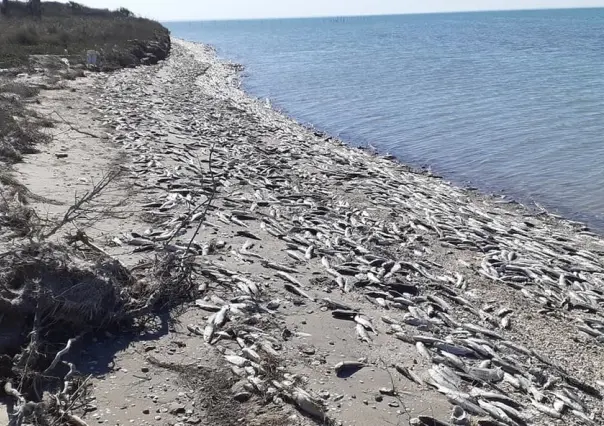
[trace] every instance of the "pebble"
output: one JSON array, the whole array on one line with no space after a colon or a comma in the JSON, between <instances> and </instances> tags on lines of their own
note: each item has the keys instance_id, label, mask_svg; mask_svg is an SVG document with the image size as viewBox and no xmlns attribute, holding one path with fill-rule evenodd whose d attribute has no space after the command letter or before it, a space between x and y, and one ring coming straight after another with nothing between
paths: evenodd
<instances>
[{"instance_id":1,"label":"pebble","mask_svg":"<svg viewBox=\"0 0 604 426\"><path fill-rule=\"evenodd\" d=\"M184 404L176 403L171 403L169 406L168 410L170 414L176 415L178 414L182 414L186 412L186 408Z\"/></svg>"}]
</instances>

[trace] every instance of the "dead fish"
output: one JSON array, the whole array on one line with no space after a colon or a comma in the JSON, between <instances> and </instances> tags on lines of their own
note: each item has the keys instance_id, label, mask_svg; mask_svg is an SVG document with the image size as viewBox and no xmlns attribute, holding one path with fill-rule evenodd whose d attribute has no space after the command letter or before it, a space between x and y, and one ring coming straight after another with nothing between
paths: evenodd
<instances>
[{"instance_id":1,"label":"dead fish","mask_svg":"<svg viewBox=\"0 0 604 426\"><path fill-rule=\"evenodd\" d=\"M244 347L241 352L245 355L245 357L257 363L261 362L261 358L260 356L253 348L249 347Z\"/></svg>"},{"instance_id":2,"label":"dead fish","mask_svg":"<svg viewBox=\"0 0 604 426\"><path fill-rule=\"evenodd\" d=\"M367 277L370 282L377 284L381 284L381 281L377 278L376 274L375 276L372 272L367 272Z\"/></svg>"},{"instance_id":3,"label":"dead fish","mask_svg":"<svg viewBox=\"0 0 604 426\"><path fill-rule=\"evenodd\" d=\"M310 296L302 290L299 288L293 285L286 283L284 285L285 289L295 294L306 298L314 302L315 300L314 298Z\"/></svg>"},{"instance_id":4,"label":"dead fish","mask_svg":"<svg viewBox=\"0 0 604 426\"><path fill-rule=\"evenodd\" d=\"M302 287L302 283L287 273L282 271L279 271L274 274L293 284L299 287Z\"/></svg>"},{"instance_id":5,"label":"dead fish","mask_svg":"<svg viewBox=\"0 0 604 426\"><path fill-rule=\"evenodd\" d=\"M360 315L356 315L353 320L362 326L366 329L372 331L375 335L379 334L377 332L369 320Z\"/></svg>"},{"instance_id":6,"label":"dead fish","mask_svg":"<svg viewBox=\"0 0 604 426\"><path fill-rule=\"evenodd\" d=\"M261 238L250 232L245 230L239 230L235 232L237 236L240 236L253 239L254 240L261 241ZM248 226L242 223L241 226L247 227Z\"/></svg>"},{"instance_id":7,"label":"dead fish","mask_svg":"<svg viewBox=\"0 0 604 426\"><path fill-rule=\"evenodd\" d=\"M187 324L187 329L192 333L198 335L203 336L203 331L199 326L190 324L188 326Z\"/></svg>"},{"instance_id":8,"label":"dead fish","mask_svg":"<svg viewBox=\"0 0 604 426\"><path fill-rule=\"evenodd\" d=\"M392 325L393 324L399 325L402 324L398 321L394 319L387 316L382 316L381 319L384 323Z\"/></svg>"},{"instance_id":9,"label":"dead fish","mask_svg":"<svg viewBox=\"0 0 604 426\"><path fill-rule=\"evenodd\" d=\"M305 260L305 258L299 253L295 251L291 250L286 250L286 253L291 257L296 260L300 262L304 262Z\"/></svg>"},{"instance_id":10,"label":"dead fish","mask_svg":"<svg viewBox=\"0 0 604 426\"><path fill-rule=\"evenodd\" d=\"M510 424L515 425L516 423L502 410L496 406L492 404L481 399L479 399L478 402L479 406L487 412L494 418L503 422L508 425Z\"/></svg>"},{"instance_id":11,"label":"dead fish","mask_svg":"<svg viewBox=\"0 0 604 426\"><path fill-rule=\"evenodd\" d=\"M461 346L445 342L435 342L434 347L442 351L459 356L475 357L476 353L474 350Z\"/></svg>"},{"instance_id":12,"label":"dead fish","mask_svg":"<svg viewBox=\"0 0 604 426\"><path fill-rule=\"evenodd\" d=\"M437 388L442 387L448 390L458 391L461 380L459 376L455 375L447 374L448 372L444 371L442 365L436 365L428 370L428 373L434 382L439 386L434 386Z\"/></svg>"},{"instance_id":13,"label":"dead fish","mask_svg":"<svg viewBox=\"0 0 604 426\"><path fill-rule=\"evenodd\" d=\"M506 316L500 319L500 327L504 329L508 329L510 328L511 318L510 316Z\"/></svg>"},{"instance_id":14,"label":"dead fish","mask_svg":"<svg viewBox=\"0 0 604 426\"><path fill-rule=\"evenodd\" d=\"M590 425L596 426L598 424L590 418L589 417L585 412L574 409L570 411L571 414L580 419L587 424Z\"/></svg>"},{"instance_id":15,"label":"dead fish","mask_svg":"<svg viewBox=\"0 0 604 426\"><path fill-rule=\"evenodd\" d=\"M434 327L434 325L430 320L426 319L422 319L414 317L408 314L404 314L406 315L403 318L403 322L408 325L410 325L420 328L418 327L422 327L425 329L430 329Z\"/></svg>"},{"instance_id":16,"label":"dead fish","mask_svg":"<svg viewBox=\"0 0 604 426\"><path fill-rule=\"evenodd\" d=\"M461 407L466 411L472 414L479 416L487 416L487 412L480 407L480 406L469 400L464 398L457 394L453 393L447 393L446 396L448 400L452 403Z\"/></svg>"},{"instance_id":17,"label":"dead fish","mask_svg":"<svg viewBox=\"0 0 604 426\"><path fill-rule=\"evenodd\" d=\"M503 411L504 413L518 424L522 426L526 426L528 424L524 418L522 413L506 404L498 401L490 401L491 404L496 407Z\"/></svg>"},{"instance_id":18,"label":"dead fish","mask_svg":"<svg viewBox=\"0 0 604 426\"><path fill-rule=\"evenodd\" d=\"M465 372L467 369L467 367L461 359L455 355L447 352L441 352L441 354L445 361L450 365L451 365L461 371Z\"/></svg>"},{"instance_id":19,"label":"dead fish","mask_svg":"<svg viewBox=\"0 0 604 426\"><path fill-rule=\"evenodd\" d=\"M319 402L313 398L305 391L297 387L292 393L291 398L299 409L310 416L320 420L325 421L327 417L325 413L325 407Z\"/></svg>"},{"instance_id":20,"label":"dead fish","mask_svg":"<svg viewBox=\"0 0 604 426\"><path fill-rule=\"evenodd\" d=\"M249 279L240 275L235 275L233 278L239 282L240 282L246 285L247 291L244 289L243 291L246 293L250 293L251 295L258 296L260 292L260 287L256 283ZM251 296L246 296L249 297Z\"/></svg>"},{"instance_id":21,"label":"dead fish","mask_svg":"<svg viewBox=\"0 0 604 426\"><path fill-rule=\"evenodd\" d=\"M309 260L313 258L314 256L314 252L315 248L312 244L310 247L309 245L305 252L304 258L307 260Z\"/></svg>"},{"instance_id":22,"label":"dead fish","mask_svg":"<svg viewBox=\"0 0 604 426\"><path fill-rule=\"evenodd\" d=\"M292 268L287 266L264 260L260 262L262 266L263 266L267 268L275 269L275 270L287 273L297 273L298 271L294 268Z\"/></svg>"},{"instance_id":23,"label":"dead fish","mask_svg":"<svg viewBox=\"0 0 604 426\"><path fill-rule=\"evenodd\" d=\"M509 308L502 308L495 313L495 315L499 317L503 317L513 312L513 310Z\"/></svg>"},{"instance_id":24,"label":"dead fish","mask_svg":"<svg viewBox=\"0 0 604 426\"><path fill-rule=\"evenodd\" d=\"M226 322L227 318L227 314L229 309L229 305L225 305L213 316L213 320L212 323L217 326L220 327Z\"/></svg>"},{"instance_id":25,"label":"dead fish","mask_svg":"<svg viewBox=\"0 0 604 426\"><path fill-rule=\"evenodd\" d=\"M411 419L409 424L413 426L449 426L449 423L446 423L434 418L430 416L427 416L423 415L416 418ZM464 424L462 423L457 423L460 424Z\"/></svg>"},{"instance_id":26,"label":"dead fish","mask_svg":"<svg viewBox=\"0 0 604 426\"><path fill-rule=\"evenodd\" d=\"M152 241L147 239L141 238L132 238L126 242L128 245L137 246L153 246L156 244Z\"/></svg>"},{"instance_id":27,"label":"dead fish","mask_svg":"<svg viewBox=\"0 0 604 426\"><path fill-rule=\"evenodd\" d=\"M238 367L244 367L248 365L249 365L250 361L247 359L243 357L235 355L225 355L225 359L230 363Z\"/></svg>"},{"instance_id":28,"label":"dead fish","mask_svg":"<svg viewBox=\"0 0 604 426\"><path fill-rule=\"evenodd\" d=\"M357 337L358 339L367 343L371 343L371 340L364 327L360 324L356 324L356 328L355 326Z\"/></svg>"},{"instance_id":29,"label":"dead fish","mask_svg":"<svg viewBox=\"0 0 604 426\"><path fill-rule=\"evenodd\" d=\"M334 310L354 311L354 309L349 306L344 304L340 302L334 301L328 298L323 298L322 301L327 308Z\"/></svg>"},{"instance_id":30,"label":"dead fish","mask_svg":"<svg viewBox=\"0 0 604 426\"><path fill-rule=\"evenodd\" d=\"M425 384L423 380L417 375L406 367L401 364L395 364L395 369L402 375L411 381L423 386Z\"/></svg>"},{"instance_id":31,"label":"dead fish","mask_svg":"<svg viewBox=\"0 0 604 426\"><path fill-rule=\"evenodd\" d=\"M559 419L562 418L562 414L557 411L553 408L535 401L532 401L532 405L539 411L553 418Z\"/></svg>"},{"instance_id":32,"label":"dead fish","mask_svg":"<svg viewBox=\"0 0 604 426\"><path fill-rule=\"evenodd\" d=\"M416 342L415 345L418 353L423 357L428 360L431 360L432 358L426 347L424 343L420 342Z\"/></svg>"},{"instance_id":33,"label":"dead fish","mask_svg":"<svg viewBox=\"0 0 604 426\"><path fill-rule=\"evenodd\" d=\"M533 355L532 354L531 350L517 343L505 340L502 340L502 341L498 343L502 346L504 346L522 354L529 356Z\"/></svg>"},{"instance_id":34,"label":"dead fish","mask_svg":"<svg viewBox=\"0 0 604 426\"><path fill-rule=\"evenodd\" d=\"M468 374L477 379L481 381L492 383L497 383L503 380L504 374L502 370L498 369L484 368L474 367L470 367L467 371Z\"/></svg>"},{"instance_id":35,"label":"dead fish","mask_svg":"<svg viewBox=\"0 0 604 426\"><path fill-rule=\"evenodd\" d=\"M201 299L197 299L195 302L195 306L199 307L201 309L211 312L217 312L222 308L220 307L212 304L206 303Z\"/></svg>"},{"instance_id":36,"label":"dead fish","mask_svg":"<svg viewBox=\"0 0 604 426\"><path fill-rule=\"evenodd\" d=\"M443 311L447 313L453 310L451 306L445 301L441 298L434 295L428 295L427 298L435 304Z\"/></svg>"},{"instance_id":37,"label":"dead fish","mask_svg":"<svg viewBox=\"0 0 604 426\"><path fill-rule=\"evenodd\" d=\"M322 256L321 261L323 265L326 269L333 269L330 266L329 260L325 257L323 257Z\"/></svg>"},{"instance_id":38,"label":"dead fish","mask_svg":"<svg viewBox=\"0 0 604 426\"><path fill-rule=\"evenodd\" d=\"M486 400L492 402L496 401L505 403L505 404L515 408L523 407L523 404L520 403L505 395L498 392L492 391L488 391L484 389L476 387L473 387L470 391L470 395L474 397L479 397Z\"/></svg>"},{"instance_id":39,"label":"dead fish","mask_svg":"<svg viewBox=\"0 0 604 426\"><path fill-rule=\"evenodd\" d=\"M203 338L204 342L209 343L214 335L215 326L213 322L209 321L208 322L205 327L203 333Z\"/></svg>"},{"instance_id":40,"label":"dead fish","mask_svg":"<svg viewBox=\"0 0 604 426\"><path fill-rule=\"evenodd\" d=\"M503 336L496 332L488 329L471 323L464 323L463 326L466 329L475 333L479 333L497 339L504 340Z\"/></svg>"}]
</instances>

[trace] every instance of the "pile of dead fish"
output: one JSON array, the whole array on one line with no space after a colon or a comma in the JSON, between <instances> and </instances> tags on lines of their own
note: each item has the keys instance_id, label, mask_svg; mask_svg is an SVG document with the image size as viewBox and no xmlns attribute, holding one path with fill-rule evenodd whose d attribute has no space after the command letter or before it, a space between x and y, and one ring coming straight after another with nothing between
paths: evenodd
<instances>
[{"instance_id":1,"label":"pile of dead fish","mask_svg":"<svg viewBox=\"0 0 604 426\"><path fill-rule=\"evenodd\" d=\"M224 224L235 228L237 235L252 240L277 239L292 265L255 255L249 242L231 252L243 261L253 261L274 272L288 292L331 308L335 320L349 321L361 341L369 343L378 329L371 319L341 303L316 299L296 275L296 264L317 263L333 287L343 292L363 292L371 302L389 313L381 318L392 337L414 347L433 367L421 373L399 365L397 370L412 381L441 393L455 406L451 421L455 424L549 424L564 417L566 422L601 424L599 385L574 377L538 349L515 343L510 327L513 309L467 299L468 277L437 262L432 254L437 250L464 252L468 271L476 271L497 286L514 289L540 312L564 311L579 331L604 344L604 268L600 239L576 226L550 226L551 219L527 217L493 201L485 200L426 175L411 172L389 160L341 146L301 127L241 93L236 87L233 67L201 65L177 45L170 61L179 61L174 74L162 74L161 68L145 68L114 76L98 106L108 123L116 129L116 139L132 156L131 177L143 190L158 197L142 206L155 223L146 233L116 235L115 243L133 246L135 251L187 251L205 259L197 266L200 274L231 289L230 297L213 295L207 286L197 306L211 312L206 324L189 328L210 344L236 339L241 351L224 350L225 359L250 383L250 390L293 402L316 418L325 417L325 408L299 385L298 379L282 371L279 379L267 378L265 359L278 356L279 338L252 325L271 313L271 295L265 295L263 285L243 274L217 266L209 255L230 245L224 241L190 242L186 235L203 220L203 229L218 229ZM161 83L161 89L150 90L146 83L150 77Z\"/></svg>"}]
</instances>

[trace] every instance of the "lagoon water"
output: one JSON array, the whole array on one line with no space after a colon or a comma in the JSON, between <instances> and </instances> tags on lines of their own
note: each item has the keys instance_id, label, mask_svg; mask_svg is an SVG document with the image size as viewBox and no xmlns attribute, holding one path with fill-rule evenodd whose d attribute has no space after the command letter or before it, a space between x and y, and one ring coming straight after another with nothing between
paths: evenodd
<instances>
[{"instance_id":1,"label":"lagoon water","mask_svg":"<svg viewBox=\"0 0 604 426\"><path fill-rule=\"evenodd\" d=\"M272 104L298 120L338 136L354 145L368 145L395 155L404 163L427 167L455 183L471 185L489 192L504 193L526 204L536 202L557 213L587 222L599 230L604 230L604 9L530 11L243 21L216 21L167 23L174 36L215 45L220 56L245 65L244 87L254 96L271 99Z\"/></svg>"}]
</instances>

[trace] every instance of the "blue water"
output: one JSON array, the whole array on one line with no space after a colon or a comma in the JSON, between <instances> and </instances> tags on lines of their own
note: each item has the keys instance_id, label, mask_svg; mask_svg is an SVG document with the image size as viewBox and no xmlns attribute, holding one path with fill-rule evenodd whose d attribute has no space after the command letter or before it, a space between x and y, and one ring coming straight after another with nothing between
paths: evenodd
<instances>
[{"instance_id":1,"label":"blue water","mask_svg":"<svg viewBox=\"0 0 604 426\"><path fill-rule=\"evenodd\" d=\"M489 192L503 192L523 202L535 201L554 211L604 230L604 9L560 10L278 20L196 22L167 24L175 37L213 44L221 56L242 63L246 68L244 83L247 90L257 97L270 98L273 104L295 118L338 136L356 145L370 145L395 155L404 163L428 167L456 183L472 185Z\"/></svg>"}]
</instances>

